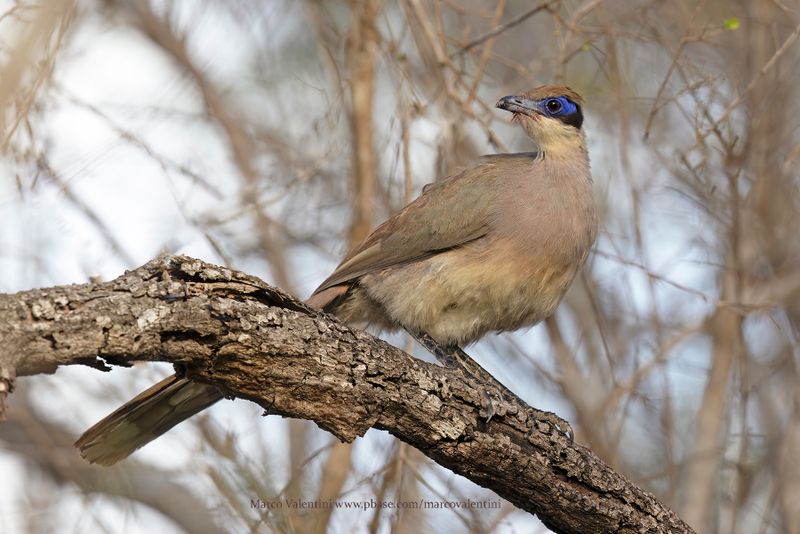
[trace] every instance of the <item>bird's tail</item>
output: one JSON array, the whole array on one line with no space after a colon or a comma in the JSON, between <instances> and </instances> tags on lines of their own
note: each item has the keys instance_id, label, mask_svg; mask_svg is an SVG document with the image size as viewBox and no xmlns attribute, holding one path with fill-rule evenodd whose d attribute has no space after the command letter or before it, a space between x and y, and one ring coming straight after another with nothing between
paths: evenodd
<instances>
[{"instance_id":1,"label":"bird's tail","mask_svg":"<svg viewBox=\"0 0 800 534\"><path fill-rule=\"evenodd\" d=\"M181 378L173 375L149 388L104 418L85 432L75 443L82 457L90 462L109 466L127 457L136 450L160 436L181 422L218 401L223 397L220 391L215 387Z\"/></svg>"}]
</instances>

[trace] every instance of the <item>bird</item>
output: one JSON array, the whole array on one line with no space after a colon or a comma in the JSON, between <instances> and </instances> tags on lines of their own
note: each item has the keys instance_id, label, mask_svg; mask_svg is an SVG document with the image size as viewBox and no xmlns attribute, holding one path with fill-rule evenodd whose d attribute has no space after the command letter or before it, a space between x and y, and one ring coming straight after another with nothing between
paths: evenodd
<instances>
[{"instance_id":1,"label":"bird","mask_svg":"<svg viewBox=\"0 0 800 534\"><path fill-rule=\"evenodd\" d=\"M497 100L496 107L511 113L511 121L519 126L536 145L536 151L482 156L474 165L426 186L417 198L389 218L349 252L335 270L307 299L307 304L331 314L351 326L408 331L446 362L460 354L469 360L461 349L489 333L511 331L532 326L552 315L590 253L598 231L589 158L583 128L583 98L565 85L545 85ZM173 375L148 389L87 430L75 443L85 460L103 465L113 465L184 420L224 397L220 389Z\"/></svg>"}]
</instances>

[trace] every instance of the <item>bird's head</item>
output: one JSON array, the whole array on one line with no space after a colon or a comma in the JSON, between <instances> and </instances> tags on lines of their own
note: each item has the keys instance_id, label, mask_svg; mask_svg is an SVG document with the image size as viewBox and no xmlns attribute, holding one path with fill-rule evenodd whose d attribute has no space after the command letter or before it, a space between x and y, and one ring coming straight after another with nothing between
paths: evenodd
<instances>
[{"instance_id":1,"label":"bird's head","mask_svg":"<svg viewBox=\"0 0 800 534\"><path fill-rule=\"evenodd\" d=\"M583 118L581 107L583 100L577 93L568 87L557 85L544 85L518 95L505 96L496 103L496 107L512 112L513 116L512 120L519 123L537 144L543 152L557 151L562 144L573 144L569 141L578 142L583 139L581 129Z\"/></svg>"}]
</instances>

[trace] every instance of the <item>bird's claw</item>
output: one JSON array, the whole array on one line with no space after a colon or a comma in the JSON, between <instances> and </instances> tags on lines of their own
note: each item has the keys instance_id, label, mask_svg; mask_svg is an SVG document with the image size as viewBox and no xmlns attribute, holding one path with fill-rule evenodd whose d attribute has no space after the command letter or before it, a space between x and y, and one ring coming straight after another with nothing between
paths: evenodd
<instances>
[{"instance_id":1,"label":"bird's claw","mask_svg":"<svg viewBox=\"0 0 800 534\"><path fill-rule=\"evenodd\" d=\"M535 421L542 422L547 424L558 433L564 436L570 441L574 441L574 432L571 426L568 422L552 412L547 412L533 409L531 413L532 419Z\"/></svg>"},{"instance_id":2,"label":"bird's claw","mask_svg":"<svg viewBox=\"0 0 800 534\"><path fill-rule=\"evenodd\" d=\"M483 399L482 406L486 411L486 423L490 422L494 415L499 413L498 409L505 401L500 390L496 389L491 390L487 389L483 389ZM501 407L500 411L503 411Z\"/></svg>"}]
</instances>

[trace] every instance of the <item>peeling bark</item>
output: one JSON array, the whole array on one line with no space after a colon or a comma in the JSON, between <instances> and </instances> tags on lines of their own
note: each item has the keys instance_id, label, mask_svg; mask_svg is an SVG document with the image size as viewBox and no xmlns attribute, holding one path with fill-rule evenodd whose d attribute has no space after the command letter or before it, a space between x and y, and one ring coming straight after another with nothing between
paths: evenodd
<instances>
[{"instance_id":1,"label":"peeling bark","mask_svg":"<svg viewBox=\"0 0 800 534\"><path fill-rule=\"evenodd\" d=\"M353 330L254 277L187 257L163 256L110 282L37 289L0 297L0 375L10 387L14 377L54 372L60 365L81 364L107 370L108 364L127 365L136 360L173 362L190 378L216 385L230 395L258 402L267 413L312 420L344 441L351 441L371 428L385 430L423 452L438 463L488 489L538 517L552 530L566 533L605 532L631 533L692 532L690 528L654 497L605 465L594 453L528 416L528 407L503 401L487 423L485 397L481 387L454 370L422 362L366 333Z\"/></svg>"}]
</instances>

